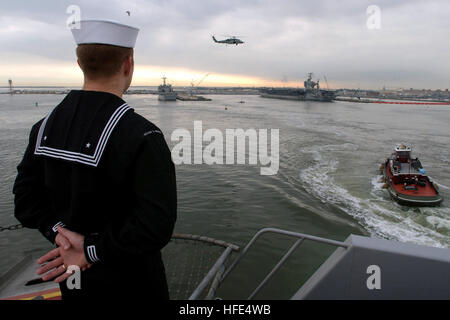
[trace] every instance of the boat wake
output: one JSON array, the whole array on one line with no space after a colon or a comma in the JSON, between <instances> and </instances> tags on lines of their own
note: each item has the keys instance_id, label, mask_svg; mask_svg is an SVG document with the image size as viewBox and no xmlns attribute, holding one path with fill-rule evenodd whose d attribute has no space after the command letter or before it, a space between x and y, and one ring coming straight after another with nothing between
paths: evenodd
<instances>
[{"instance_id":1,"label":"boat wake","mask_svg":"<svg viewBox=\"0 0 450 320\"><path fill-rule=\"evenodd\" d=\"M373 236L394 240L438 247L450 247L450 221L450 208L445 207L423 208L410 208L399 205L390 199L381 181L382 176L378 175L371 178L371 188L366 197L362 195L357 196L335 181L333 175L338 169L339 161L331 156L332 151L350 152L358 149L356 145L348 144L321 146L301 149L301 153L311 153L313 160L312 166L300 171L300 178L306 190L324 203L330 203L354 218Z\"/></svg>"},{"instance_id":2,"label":"boat wake","mask_svg":"<svg viewBox=\"0 0 450 320\"><path fill-rule=\"evenodd\" d=\"M450 190L450 187L444 185L440 183L433 178L433 181L437 184L439 188L447 190Z\"/></svg>"}]
</instances>

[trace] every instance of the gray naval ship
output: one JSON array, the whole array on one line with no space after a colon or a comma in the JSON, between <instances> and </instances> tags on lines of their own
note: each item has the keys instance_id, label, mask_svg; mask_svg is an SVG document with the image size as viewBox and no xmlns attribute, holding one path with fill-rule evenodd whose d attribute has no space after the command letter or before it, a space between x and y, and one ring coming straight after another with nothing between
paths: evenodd
<instances>
[{"instance_id":1,"label":"gray naval ship","mask_svg":"<svg viewBox=\"0 0 450 320\"><path fill-rule=\"evenodd\" d=\"M313 101L317 101L330 102L334 100L336 96L335 92L331 90L327 90L321 89L319 84L319 80L315 81L312 80L312 73L308 73L308 79L304 83L304 89L282 88L264 88L260 90L261 96L265 98L270 98L290 100Z\"/></svg>"},{"instance_id":2,"label":"gray naval ship","mask_svg":"<svg viewBox=\"0 0 450 320\"><path fill-rule=\"evenodd\" d=\"M158 100L163 101L176 101L177 99L177 93L173 91L172 85L168 84L166 84L166 77L163 77L163 84L158 87L158 94L159 92Z\"/></svg>"}]
</instances>

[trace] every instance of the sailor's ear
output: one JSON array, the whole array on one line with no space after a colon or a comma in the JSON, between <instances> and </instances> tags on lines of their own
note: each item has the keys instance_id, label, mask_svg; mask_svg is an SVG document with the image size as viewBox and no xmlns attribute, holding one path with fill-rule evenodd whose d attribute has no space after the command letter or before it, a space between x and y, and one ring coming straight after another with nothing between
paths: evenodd
<instances>
[{"instance_id":1,"label":"sailor's ear","mask_svg":"<svg viewBox=\"0 0 450 320\"><path fill-rule=\"evenodd\" d=\"M78 59L77 58L77 62L80 68L81 68L80 60Z\"/></svg>"},{"instance_id":2,"label":"sailor's ear","mask_svg":"<svg viewBox=\"0 0 450 320\"><path fill-rule=\"evenodd\" d=\"M131 55L126 58L125 59L123 63L124 71L125 76L127 76L131 73L133 66L134 60L133 62L133 57Z\"/></svg>"}]
</instances>

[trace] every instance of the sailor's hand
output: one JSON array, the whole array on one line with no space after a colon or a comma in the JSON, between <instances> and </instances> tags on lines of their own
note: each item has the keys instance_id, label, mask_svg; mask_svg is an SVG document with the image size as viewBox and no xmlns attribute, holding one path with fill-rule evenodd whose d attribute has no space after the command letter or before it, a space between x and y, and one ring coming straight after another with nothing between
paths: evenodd
<instances>
[{"instance_id":1,"label":"sailor's hand","mask_svg":"<svg viewBox=\"0 0 450 320\"><path fill-rule=\"evenodd\" d=\"M71 246L71 245L68 239L60 233L58 233L55 239L55 242L57 245L65 250L68 250ZM86 266L81 268L82 271L84 271L92 266L89 264Z\"/></svg>"},{"instance_id":2,"label":"sailor's hand","mask_svg":"<svg viewBox=\"0 0 450 320\"><path fill-rule=\"evenodd\" d=\"M59 254L65 266L69 266L74 265L78 266L80 269L84 270L90 266L85 256L84 251L84 236L80 234L76 233L65 228L58 227L58 232L61 236L66 238L70 244L69 249L59 248ZM55 279L55 282L61 282L67 279L72 273L67 272L60 275Z\"/></svg>"},{"instance_id":3,"label":"sailor's hand","mask_svg":"<svg viewBox=\"0 0 450 320\"><path fill-rule=\"evenodd\" d=\"M58 238L56 241L59 246L58 248L52 250L40 258L37 262L40 264L47 263L36 271L38 275L46 274L41 278L45 281L53 279L56 282L61 282L67 279L72 274L67 271L67 266L76 265L83 271L91 267L91 264L88 263L84 254L84 250L83 246L84 242L84 236L64 228L58 228Z\"/></svg>"},{"instance_id":4,"label":"sailor's hand","mask_svg":"<svg viewBox=\"0 0 450 320\"><path fill-rule=\"evenodd\" d=\"M43 256L38 259L37 263L40 264L47 263L41 267L37 271L37 275L41 275L53 269L54 270L44 275L41 280L45 281L50 280L55 278L66 272L66 268L64 265L63 259L60 255L60 250L59 246L58 248L52 250Z\"/></svg>"},{"instance_id":5,"label":"sailor's hand","mask_svg":"<svg viewBox=\"0 0 450 320\"><path fill-rule=\"evenodd\" d=\"M61 247L66 250L68 250L69 249L71 245L68 239L60 233L58 233L55 239L55 243L60 247Z\"/></svg>"},{"instance_id":6,"label":"sailor's hand","mask_svg":"<svg viewBox=\"0 0 450 320\"><path fill-rule=\"evenodd\" d=\"M68 272L60 253L63 249L59 247L54 249L43 256L36 262L39 264L47 263L42 266L37 270L37 274L39 275L46 274L42 278L43 281L47 281L61 276L67 273L67 275L64 279L70 276L70 272ZM88 264L85 266L81 267L81 270L84 271L92 266ZM64 281L60 279L61 280L57 282Z\"/></svg>"}]
</instances>

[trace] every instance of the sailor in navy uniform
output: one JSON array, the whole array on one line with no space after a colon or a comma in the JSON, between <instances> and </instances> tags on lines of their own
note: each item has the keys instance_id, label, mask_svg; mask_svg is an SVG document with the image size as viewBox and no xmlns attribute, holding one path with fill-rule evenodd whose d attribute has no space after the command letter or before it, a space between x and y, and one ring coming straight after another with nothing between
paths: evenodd
<instances>
[{"instance_id":1,"label":"sailor in navy uniform","mask_svg":"<svg viewBox=\"0 0 450 320\"><path fill-rule=\"evenodd\" d=\"M176 219L177 201L175 171L170 152L161 130L152 123L136 113L122 98L109 92L82 90L72 90L56 108L32 127L27 148L18 169L18 173L13 190L15 197L15 216L25 227L38 229L53 244L58 233L58 226L66 228L84 237L83 250L88 266L81 274L81 289L68 290L65 281L60 283L62 298L111 297L132 297L145 287L144 298L169 299L164 267L160 251L170 240ZM95 21L97 27L85 22L84 40L76 39L78 44L107 41L107 45L118 45L132 48L138 32L110 22ZM118 33L116 29L125 34L124 41L130 41L131 33L132 43L125 43L116 37ZM105 30L116 35L105 36ZM95 41L89 40L92 33ZM100 36L95 37L97 30Z\"/></svg>"}]
</instances>

